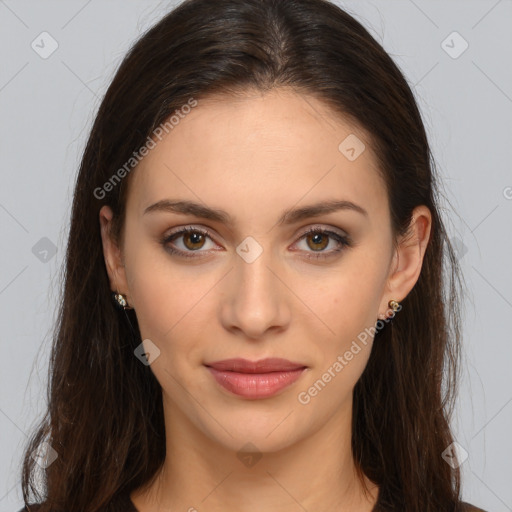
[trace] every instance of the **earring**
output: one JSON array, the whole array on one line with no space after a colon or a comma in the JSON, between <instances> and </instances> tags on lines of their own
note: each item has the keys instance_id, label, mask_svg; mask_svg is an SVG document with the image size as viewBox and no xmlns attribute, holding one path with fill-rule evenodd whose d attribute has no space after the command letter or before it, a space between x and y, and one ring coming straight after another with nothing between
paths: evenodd
<instances>
[{"instance_id":1,"label":"earring","mask_svg":"<svg viewBox=\"0 0 512 512\"><path fill-rule=\"evenodd\" d=\"M393 311L394 312L401 310L401 306L398 302L394 300L390 300L388 303L388 305Z\"/></svg>"},{"instance_id":2,"label":"earring","mask_svg":"<svg viewBox=\"0 0 512 512\"><path fill-rule=\"evenodd\" d=\"M389 308L392 310L391 316L386 314L385 319L387 321L392 322L395 316L395 313L401 310L402 306L398 302L394 300L390 300L388 303Z\"/></svg>"},{"instance_id":3,"label":"earring","mask_svg":"<svg viewBox=\"0 0 512 512\"><path fill-rule=\"evenodd\" d=\"M400 303L394 300L389 300L388 305L389 309L393 310L391 315L387 315L387 312L383 314L383 316L379 315L379 319L385 320L388 321L389 319L390 323L392 321L394 317L396 312L400 311L402 307Z\"/></svg>"},{"instance_id":4,"label":"earring","mask_svg":"<svg viewBox=\"0 0 512 512\"><path fill-rule=\"evenodd\" d=\"M117 305L121 308L125 309L125 310L129 309L133 309L132 307L128 305L125 295L124 295L120 293L115 293L114 291L113 295Z\"/></svg>"}]
</instances>

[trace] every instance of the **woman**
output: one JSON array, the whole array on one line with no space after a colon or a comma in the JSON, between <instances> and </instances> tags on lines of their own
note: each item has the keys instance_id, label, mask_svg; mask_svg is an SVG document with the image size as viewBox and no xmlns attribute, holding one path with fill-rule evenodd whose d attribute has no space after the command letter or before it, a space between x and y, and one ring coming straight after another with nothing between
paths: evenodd
<instances>
[{"instance_id":1,"label":"woman","mask_svg":"<svg viewBox=\"0 0 512 512\"><path fill-rule=\"evenodd\" d=\"M48 412L26 450L22 482L27 509L99 512L104 510L273 511L446 511L479 510L461 502L459 461L449 424L459 352L459 270L439 213L437 183L425 130L412 93L399 69L363 26L338 7L324 0L186 0L139 39L122 63L100 107L83 156L75 190L67 255L64 293L52 355ZM39 494L36 479L41 473L46 490Z\"/></svg>"}]
</instances>

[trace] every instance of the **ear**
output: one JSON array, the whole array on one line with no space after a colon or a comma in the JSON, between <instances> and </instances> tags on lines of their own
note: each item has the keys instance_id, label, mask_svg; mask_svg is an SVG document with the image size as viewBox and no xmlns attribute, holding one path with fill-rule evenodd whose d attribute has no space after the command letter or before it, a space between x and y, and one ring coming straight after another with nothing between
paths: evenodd
<instances>
[{"instance_id":1,"label":"ear","mask_svg":"<svg viewBox=\"0 0 512 512\"><path fill-rule=\"evenodd\" d=\"M432 221L431 211L426 206L422 205L414 209L408 231L398 242L398 246L395 251L391 265L385 292L380 305L380 318L385 318L390 315L388 301L393 300L399 302L405 298L410 292L418 280L421 271L423 260L430 236Z\"/></svg>"},{"instance_id":2,"label":"ear","mask_svg":"<svg viewBox=\"0 0 512 512\"><path fill-rule=\"evenodd\" d=\"M128 289L124 264L122 260L122 254L121 250L111 236L113 213L110 207L105 205L100 210L99 217L104 258L110 283L111 290L122 294L127 295ZM130 302L128 296L128 304Z\"/></svg>"}]
</instances>

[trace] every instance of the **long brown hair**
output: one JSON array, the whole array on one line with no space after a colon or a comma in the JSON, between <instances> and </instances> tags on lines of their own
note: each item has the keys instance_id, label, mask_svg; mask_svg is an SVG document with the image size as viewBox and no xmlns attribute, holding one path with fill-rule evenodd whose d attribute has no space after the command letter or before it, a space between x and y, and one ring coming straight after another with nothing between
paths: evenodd
<instances>
[{"instance_id":1,"label":"long brown hair","mask_svg":"<svg viewBox=\"0 0 512 512\"><path fill-rule=\"evenodd\" d=\"M23 462L22 483L24 503L45 502L40 512L52 510L93 512L109 509L115 498L150 482L165 459L165 435L161 389L149 367L142 365L132 352L141 340L134 311L119 311L113 303L102 250L98 212L105 203L113 209L115 222L112 236L121 241L126 193L132 170L125 165L161 124L185 104L216 94L237 94L250 88L265 92L278 87L291 87L299 93L321 99L337 114L353 119L369 133L387 189L394 236L406 233L414 207L425 204L432 213L432 230L419 280L402 303L402 310L392 322L377 333L368 364L355 388L352 443L353 456L360 471L381 487L376 510L438 512L459 510L460 474L442 459L442 453L453 441L449 425L456 389L460 343L460 271L439 212L440 188L424 125L412 92L398 66L360 23L334 4L324 0L185 0L137 40L122 62L100 106L83 155L75 187L61 301L51 352L47 413L30 439ZM59 456L41 473L31 453L47 441ZM122 179L112 182L113 175L123 167Z\"/></svg>"}]
</instances>

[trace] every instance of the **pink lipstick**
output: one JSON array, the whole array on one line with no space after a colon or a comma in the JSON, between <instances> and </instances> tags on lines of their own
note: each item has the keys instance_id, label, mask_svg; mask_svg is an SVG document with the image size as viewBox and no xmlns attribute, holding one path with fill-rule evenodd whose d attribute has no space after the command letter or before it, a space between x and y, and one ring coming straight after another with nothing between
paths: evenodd
<instances>
[{"instance_id":1,"label":"pink lipstick","mask_svg":"<svg viewBox=\"0 0 512 512\"><path fill-rule=\"evenodd\" d=\"M280 358L269 358L257 361L252 361L240 358L235 358L205 364L217 383L235 395L251 399L260 399L272 396L297 381L307 368L305 365Z\"/></svg>"}]
</instances>

